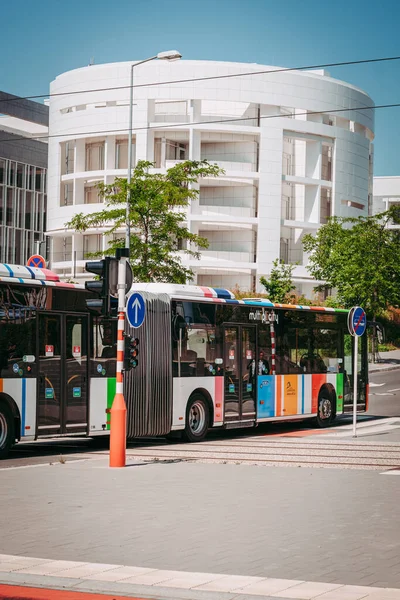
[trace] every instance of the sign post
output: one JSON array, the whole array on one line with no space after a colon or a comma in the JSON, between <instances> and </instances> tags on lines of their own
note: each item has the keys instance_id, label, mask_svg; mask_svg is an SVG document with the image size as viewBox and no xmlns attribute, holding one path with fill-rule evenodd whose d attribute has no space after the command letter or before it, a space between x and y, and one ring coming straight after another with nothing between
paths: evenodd
<instances>
[{"instance_id":1,"label":"sign post","mask_svg":"<svg viewBox=\"0 0 400 600\"><path fill-rule=\"evenodd\" d=\"M109 467L125 467L126 463L126 429L127 409L123 393L123 382L124 348L125 308L126 284L126 275L129 253L129 249L119 249L117 256L119 260L118 267L118 315L117 338L117 357L116 380L116 392L110 413L111 417L110 426L110 454Z\"/></svg>"},{"instance_id":2,"label":"sign post","mask_svg":"<svg viewBox=\"0 0 400 600\"><path fill-rule=\"evenodd\" d=\"M354 348L353 385L353 438L357 437L356 427L357 419L357 407L358 385L358 338L365 333L367 320L365 311L360 307L354 307L349 311L348 318L348 326L349 332L354 338Z\"/></svg>"}]
</instances>

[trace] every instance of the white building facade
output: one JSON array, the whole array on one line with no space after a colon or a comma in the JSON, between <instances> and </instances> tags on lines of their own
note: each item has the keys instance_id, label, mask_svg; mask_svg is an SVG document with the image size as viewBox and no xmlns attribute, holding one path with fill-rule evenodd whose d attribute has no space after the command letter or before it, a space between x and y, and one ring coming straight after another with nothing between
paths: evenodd
<instances>
[{"instance_id":1,"label":"white building facade","mask_svg":"<svg viewBox=\"0 0 400 600\"><path fill-rule=\"evenodd\" d=\"M134 67L133 162L143 159L155 162L155 171L163 171L181 160L207 160L220 165L226 173L216 179L202 179L199 183L199 200L191 203L187 213L187 223L190 230L207 238L210 244L199 260L181 259L195 271L195 284L255 291L260 290L259 277L270 273L273 260L279 258L288 263L297 263L293 277L300 291L311 292L312 280L305 268L307 258L303 253L301 240L305 233L314 232L331 216L362 216L372 212L372 146L374 126L373 102L367 94L352 85L333 79L322 71L288 71L252 64L198 61L155 61ZM126 177L127 170L130 72L132 63L117 63L84 67L61 75L51 83L47 230L52 239L51 267L63 277L86 278L84 266L88 253L106 248L107 241L103 230L89 230L83 235L67 229L65 224L78 212L87 213L103 209L95 187L98 182L111 183L116 176Z\"/></svg>"},{"instance_id":2,"label":"white building facade","mask_svg":"<svg viewBox=\"0 0 400 600\"><path fill-rule=\"evenodd\" d=\"M400 205L400 176L375 176L373 182L373 214L377 214L388 210L392 205ZM392 227L399 228L398 224Z\"/></svg>"}]
</instances>

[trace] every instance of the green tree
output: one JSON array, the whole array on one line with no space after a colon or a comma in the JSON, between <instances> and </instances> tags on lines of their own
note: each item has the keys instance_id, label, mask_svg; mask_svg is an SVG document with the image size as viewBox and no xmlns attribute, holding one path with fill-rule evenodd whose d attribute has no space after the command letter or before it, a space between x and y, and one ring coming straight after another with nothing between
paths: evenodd
<instances>
[{"instance_id":1,"label":"green tree","mask_svg":"<svg viewBox=\"0 0 400 600\"><path fill-rule=\"evenodd\" d=\"M130 239L130 258L134 280L145 282L159 282L184 283L193 276L193 271L183 265L177 250L179 245L185 254L193 258L200 259L199 249L208 247L207 239L190 232L186 225L186 208L191 200L196 199L200 193L196 186L200 177L216 177L224 172L215 164L211 165L206 161L187 161L177 164L162 174L148 172L155 164L147 161L139 161L132 173L130 188L129 214L131 234ZM112 255L117 248L125 247L125 234L118 235L126 226L126 205L128 188L127 179L117 177L112 185L98 184L101 196L104 200L105 208L99 212L88 214L79 213L66 225L80 232L99 227L107 228L103 235L116 237L109 241L105 254ZM92 256L102 256L101 251Z\"/></svg>"},{"instance_id":2,"label":"green tree","mask_svg":"<svg viewBox=\"0 0 400 600\"><path fill-rule=\"evenodd\" d=\"M278 259L274 260L269 279L263 276L260 277L260 283L265 287L269 301L280 303L288 303L290 299L290 292L296 288L292 281L292 275L295 265L285 264Z\"/></svg>"},{"instance_id":3,"label":"green tree","mask_svg":"<svg viewBox=\"0 0 400 600\"><path fill-rule=\"evenodd\" d=\"M389 307L398 307L400 300L400 238L399 231L390 227L391 223L399 223L400 211L399 207L392 207L387 211L374 216L355 218L333 218L321 227L315 235L308 234L303 237L304 250L310 254L308 270L316 279L325 281L325 287L336 288L338 301L346 308L357 305L362 306L374 321Z\"/></svg>"}]
</instances>

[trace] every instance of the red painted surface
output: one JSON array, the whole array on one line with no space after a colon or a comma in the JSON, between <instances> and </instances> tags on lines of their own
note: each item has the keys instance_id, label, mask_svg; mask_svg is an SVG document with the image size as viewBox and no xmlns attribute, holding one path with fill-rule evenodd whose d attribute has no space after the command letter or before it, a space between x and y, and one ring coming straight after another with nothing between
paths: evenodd
<instances>
[{"instance_id":1,"label":"red painted surface","mask_svg":"<svg viewBox=\"0 0 400 600\"><path fill-rule=\"evenodd\" d=\"M277 376L276 377L276 399L277 397L276 406L276 415L274 416L282 416L282 377L284 376L279 375Z\"/></svg>"},{"instance_id":2,"label":"red painted surface","mask_svg":"<svg viewBox=\"0 0 400 600\"><path fill-rule=\"evenodd\" d=\"M224 377L215 377L215 409L214 422L223 422L223 417L224 387Z\"/></svg>"},{"instance_id":3,"label":"red painted surface","mask_svg":"<svg viewBox=\"0 0 400 600\"><path fill-rule=\"evenodd\" d=\"M318 409L318 397L321 386L326 383L327 378L325 374L312 374L312 405L311 409L312 413L317 413Z\"/></svg>"},{"instance_id":4,"label":"red painted surface","mask_svg":"<svg viewBox=\"0 0 400 600\"><path fill-rule=\"evenodd\" d=\"M200 286L200 288L203 292L205 297L213 298L213 292L209 289L211 288Z\"/></svg>"},{"instance_id":5,"label":"red painted surface","mask_svg":"<svg viewBox=\"0 0 400 600\"><path fill-rule=\"evenodd\" d=\"M0 600L143 600L141 599L115 595L79 592L68 590L59 590L43 588L37 588L9 585L0 585Z\"/></svg>"}]
</instances>

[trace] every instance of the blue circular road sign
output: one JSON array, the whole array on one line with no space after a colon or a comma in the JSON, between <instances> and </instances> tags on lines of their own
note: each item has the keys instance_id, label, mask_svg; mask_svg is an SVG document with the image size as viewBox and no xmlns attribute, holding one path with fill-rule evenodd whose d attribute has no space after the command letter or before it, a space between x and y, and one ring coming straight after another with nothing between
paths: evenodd
<instances>
[{"instance_id":1,"label":"blue circular road sign","mask_svg":"<svg viewBox=\"0 0 400 600\"><path fill-rule=\"evenodd\" d=\"M364 310L360 307L353 307L349 314L349 318L348 322L349 328L351 335L356 336L361 336L365 333L367 323L366 314Z\"/></svg>"},{"instance_id":2,"label":"blue circular road sign","mask_svg":"<svg viewBox=\"0 0 400 600\"><path fill-rule=\"evenodd\" d=\"M140 327L143 323L145 318L146 310L145 303L144 299L140 293L134 293L129 296L126 307L126 312L127 318L129 322L132 327L136 328Z\"/></svg>"}]
</instances>

